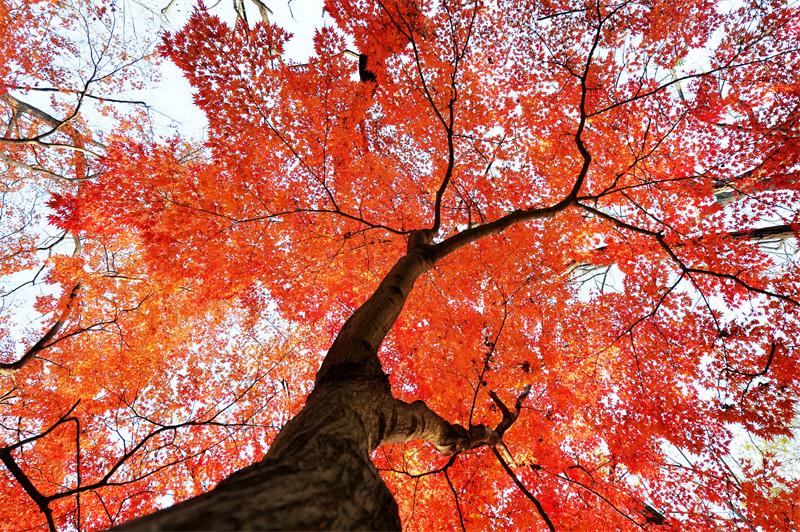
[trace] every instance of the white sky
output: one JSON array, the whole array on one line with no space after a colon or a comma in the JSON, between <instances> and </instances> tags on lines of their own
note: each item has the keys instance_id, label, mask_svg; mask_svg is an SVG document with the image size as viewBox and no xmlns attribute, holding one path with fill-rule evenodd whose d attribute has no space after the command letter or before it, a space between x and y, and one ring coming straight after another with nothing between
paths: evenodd
<instances>
[{"instance_id":1,"label":"white sky","mask_svg":"<svg viewBox=\"0 0 800 532\"><path fill-rule=\"evenodd\" d=\"M176 125L182 134L194 137L199 136L206 126L207 122L201 111L191 101L192 88L177 67L169 62L165 62L162 67L164 77L162 83L157 87L142 92L135 97L151 104L155 112L152 118L162 126ZM265 0L265 4L274 12L269 19L294 35L287 46L284 57L299 62L304 62L313 52L313 37L316 29L326 24L323 15L323 0ZM193 4L191 0L179 0L174 3L167 14L167 26L170 31L177 31L186 20ZM232 0L221 0L210 12L232 25L236 19ZM255 4L250 0L244 0L250 26L261 19ZM206 1L207 6L215 5L213 1ZM328 24L332 23L328 17Z\"/></svg>"}]
</instances>

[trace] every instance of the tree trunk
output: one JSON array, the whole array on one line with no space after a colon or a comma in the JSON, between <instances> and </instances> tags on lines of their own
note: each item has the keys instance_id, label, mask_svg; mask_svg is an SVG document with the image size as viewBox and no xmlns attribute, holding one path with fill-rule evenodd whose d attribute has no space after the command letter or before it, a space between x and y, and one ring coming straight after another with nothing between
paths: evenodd
<instances>
[{"instance_id":1,"label":"tree trunk","mask_svg":"<svg viewBox=\"0 0 800 532\"><path fill-rule=\"evenodd\" d=\"M432 265L430 247L421 246L400 259L368 300L348 319L325 358L316 378L315 387L302 410L284 426L261 461L231 475L210 492L158 512L125 523L114 530L400 530L400 522L397 505L370 458L370 453L384 441L404 441L435 429L455 430L421 404L410 405L393 399L387 377L383 374L377 355L378 348L399 314L416 278Z\"/></svg>"},{"instance_id":2,"label":"tree trunk","mask_svg":"<svg viewBox=\"0 0 800 532\"><path fill-rule=\"evenodd\" d=\"M400 530L400 523L397 505L368 456L380 442L381 425L386 426L386 412L391 412L393 403L386 378L343 377L313 391L301 412L285 425L264 459L231 475L211 491L172 507L121 525L118 530Z\"/></svg>"},{"instance_id":3,"label":"tree trunk","mask_svg":"<svg viewBox=\"0 0 800 532\"><path fill-rule=\"evenodd\" d=\"M399 315L416 279L443 256L479 238L496 233L515 222L550 216L557 208L526 212L518 211L495 223L471 229L436 245L429 245L430 237L409 245L408 252L392 268L369 299L346 321L326 356L317 374L314 388L302 410L282 428L262 460L231 475L209 492L171 507L120 525L115 530L400 530L400 522L397 505L370 458L370 453L382 444L424 439L445 455L499 442L518 415L527 390L518 398L514 413L509 411L495 395L491 396L503 413L503 419L495 430L480 424L466 428L447 422L420 401L409 403L393 398L387 376L383 373L377 354L380 345Z\"/></svg>"}]
</instances>

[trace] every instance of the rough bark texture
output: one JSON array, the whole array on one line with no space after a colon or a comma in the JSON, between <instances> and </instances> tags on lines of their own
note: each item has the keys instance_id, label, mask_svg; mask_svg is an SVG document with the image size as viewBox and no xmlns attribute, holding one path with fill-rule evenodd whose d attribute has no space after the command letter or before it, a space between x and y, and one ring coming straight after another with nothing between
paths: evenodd
<instances>
[{"instance_id":1,"label":"rough bark texture","mask_svg":"<svg viewBox=\"0 0 800 532\"><path fill-rule=\"evenodd\" d=\"M344 378L312 392L304 409L286 425L263 460L233 474L208 493L161 511L121 525L118 530L400 530L400 523L397 505L368 456L378 442L381 414L392 409L387 379L350 379Z\"/></svg>"},{"instance_id":2,"label":"rough bark texture","mask_svg":"<svg viewBox=\"0 0 800 532\"><path fill-rule=\"evenodd\" d=\"M382 342L399 315L416 279L438 260L459 248L481 238L496 234L513 224L550 217L576 203L574 190L565 200L549 208L515 211L497 221L468 229L435 245L431 243L435 230L419 231L409 237L407 254L398 260L368 300L346 321L327 354L316 376L315 387L303 409L284 426L261 461L231 475L210 492L172 507L121 525L115 530L400 530L398 506L370 460L370 453L381 444L424 438L446 455L484 445L496 445L516 418L528 389L519 397L514 412L509 411L495 395L491 396L503 413L503 421L494 430L482 425L465 428L448 423L420 401L408 403L393 398L388 381L382 370L377 354ZM777 231L743 235L752 238L782 236L789 228ZM544 512L540 510L545 521L551 526Z\"/></svg>"},{"instance_id":3,"label":"rough bark texture","mask_svg":"<svg viewBox=\"0 0 800 532\"><path fill-rule=\"evenodd\" d=\"M233 474L208 493L166 509L121 525L116 530L400 530L398 506L370 460L370 453L384 441L406 441L413 437L432 437L442 449L463 449L469 442L447 443L446 437L469 438L468 430L454 428L420 403L410 405L393 399L388 380L381 370L377 350L399 314L416 278L431 266L431 246L421 245L400 259L372 295L347 321L328 353L317 375L314 389L300 413L287 423L278 435L263 460ZM483 434L486 430L482 427L474 430Z\"/></svg>"},{"instance_id":4,"label":"rough bark texture","mask_svg":"<svg viewBox=\"0 0 800 532\"><path fill-rule=\"evenodd\" d=\"M432 236L409 244L408 253L395 264L369 299L347 320L326 356L316 376L315 387L302 410L284 426L261 461L231 475L210 492L163 510L118 526L118 530L400 530L399 508L370 459L370 452L385 443L425 439L446 455L484 445L495 445L519 413L521 396L513 414L494 396L505 417L496 430L479 424L468 429L448 423L420 401L409 403L393 398L388 379L383 373L377 354L383 340L399 315L416 279L438 259L457 248L484 235L485 229L468 231L455 242L451 238L438 245L428 245ZM550 215L551 208L524 213L524 217L534 219Z\"/></svg>"}]
</instances>

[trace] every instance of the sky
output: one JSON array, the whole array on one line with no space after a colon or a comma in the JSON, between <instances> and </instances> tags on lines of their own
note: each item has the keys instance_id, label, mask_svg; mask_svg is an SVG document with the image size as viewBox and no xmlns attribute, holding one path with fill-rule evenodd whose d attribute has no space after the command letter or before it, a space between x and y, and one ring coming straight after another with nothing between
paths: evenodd
<instances>
[{"instance_id":1,"label":"sky","mask_svg":"<svg viewBox=\"0 0 800 532\"><path fill-rule=\"evenodd\" d=\"M201 111L194 105L191 98L192 88L177 67L166 61L162 66L163 74L163 82L158 86L139 93L136 98L152 104L155 121L164 127L175 126L184 135L196 137L206 128L207 122ZM313 52L313 38L316 28L323 27L326 23L323 13L323 0L264 0L267 7L273 11L269 21L277 24L294 35L286 48L285 58L298 62L305 62ZM166 14L165 27L170 31L177 31L185 23L194 3L190 0L175 0ZM235 22L236 13L230 0L221 0L217 2L207 1L210 11L231 25ZM261 19L255 3L251 0L244 0L250 26ZM327 23L332 24L329 17Z\"/></svg>"},{"instance_id":2,"label":"sky","mask_svg":"<svg viewBox=\"0 0 800 532\"><path fill-rule=\"evenodd\" d=\"M162 136L173 137L176 132L185 138L204 138L207 121L203 113L193 102L193 89L178 67L167 60L160 64L161 83L126 94L115 94L114 97L146 102L149 106L152 119ZM42 282L46 272L38 274L35 283L27 284L34 276L37 268L5 276L0 281L0 293L23 285L3 302L14 305L11 334L0 341L14 352L16 358L21 357L30 343L22 340L29 330L40 330L42 326L50 323L52 315L43 315L34 308L37 297L45 295L57 296L64 288ZM149 4L132 0L122 0L120 3L125 27L124 32L135 32L140 35L141 47L154 47L158 41L157 36L160 31L179 31L198 2L193 0L156 0ZM326 23L323 11L324 0L265 0L267 7L272 10L271 22L276 23L294 35L286 47L285 59L304 63L313 52L313 38L315 31ZM237 17L232 0L205 0L210 12L232 25ZM50 102L47 93L26 93L24 100L47 110ZM253 0L244 0L248 19L251 25L260 20L259 12ZM43 241L47 241L47 235L58 235L61 231L49 226L41 226L40 231ZM90 106L84 106L83 112L102 125L104 118L93 115ZM62 252L72 254L73 244L70 239L63 246ZM157 12L170 5L164 16ZM327 23L333 24L329 17Z\"/></svg>"}]
</instances>

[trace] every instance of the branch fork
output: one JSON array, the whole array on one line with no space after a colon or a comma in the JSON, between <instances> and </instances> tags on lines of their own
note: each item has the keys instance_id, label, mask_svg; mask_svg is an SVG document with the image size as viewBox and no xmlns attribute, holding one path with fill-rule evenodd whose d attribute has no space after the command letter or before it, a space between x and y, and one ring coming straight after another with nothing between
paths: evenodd
<instances>
[{"instance_id":1,"label":"branch fork","mask_svg":"<svg viewBox=\"0 0 800 532\"><path fill-rule=\"evenodd\" d=\"M381 444L406 442L416 439L424 439L431 443L440 453L446 456L487 445L493 447L501 443L505 433L518 418L522 403L531 391L529 384L516 399L514 410L510 410L492 390L488 393L503 414L503 420L493 429L482 424L471 426L467 429L459 425L449 423L433 411L422 400L409 403L399 400L395 400L393 416L384 431Z\"/></svg>"}]
</instances>

